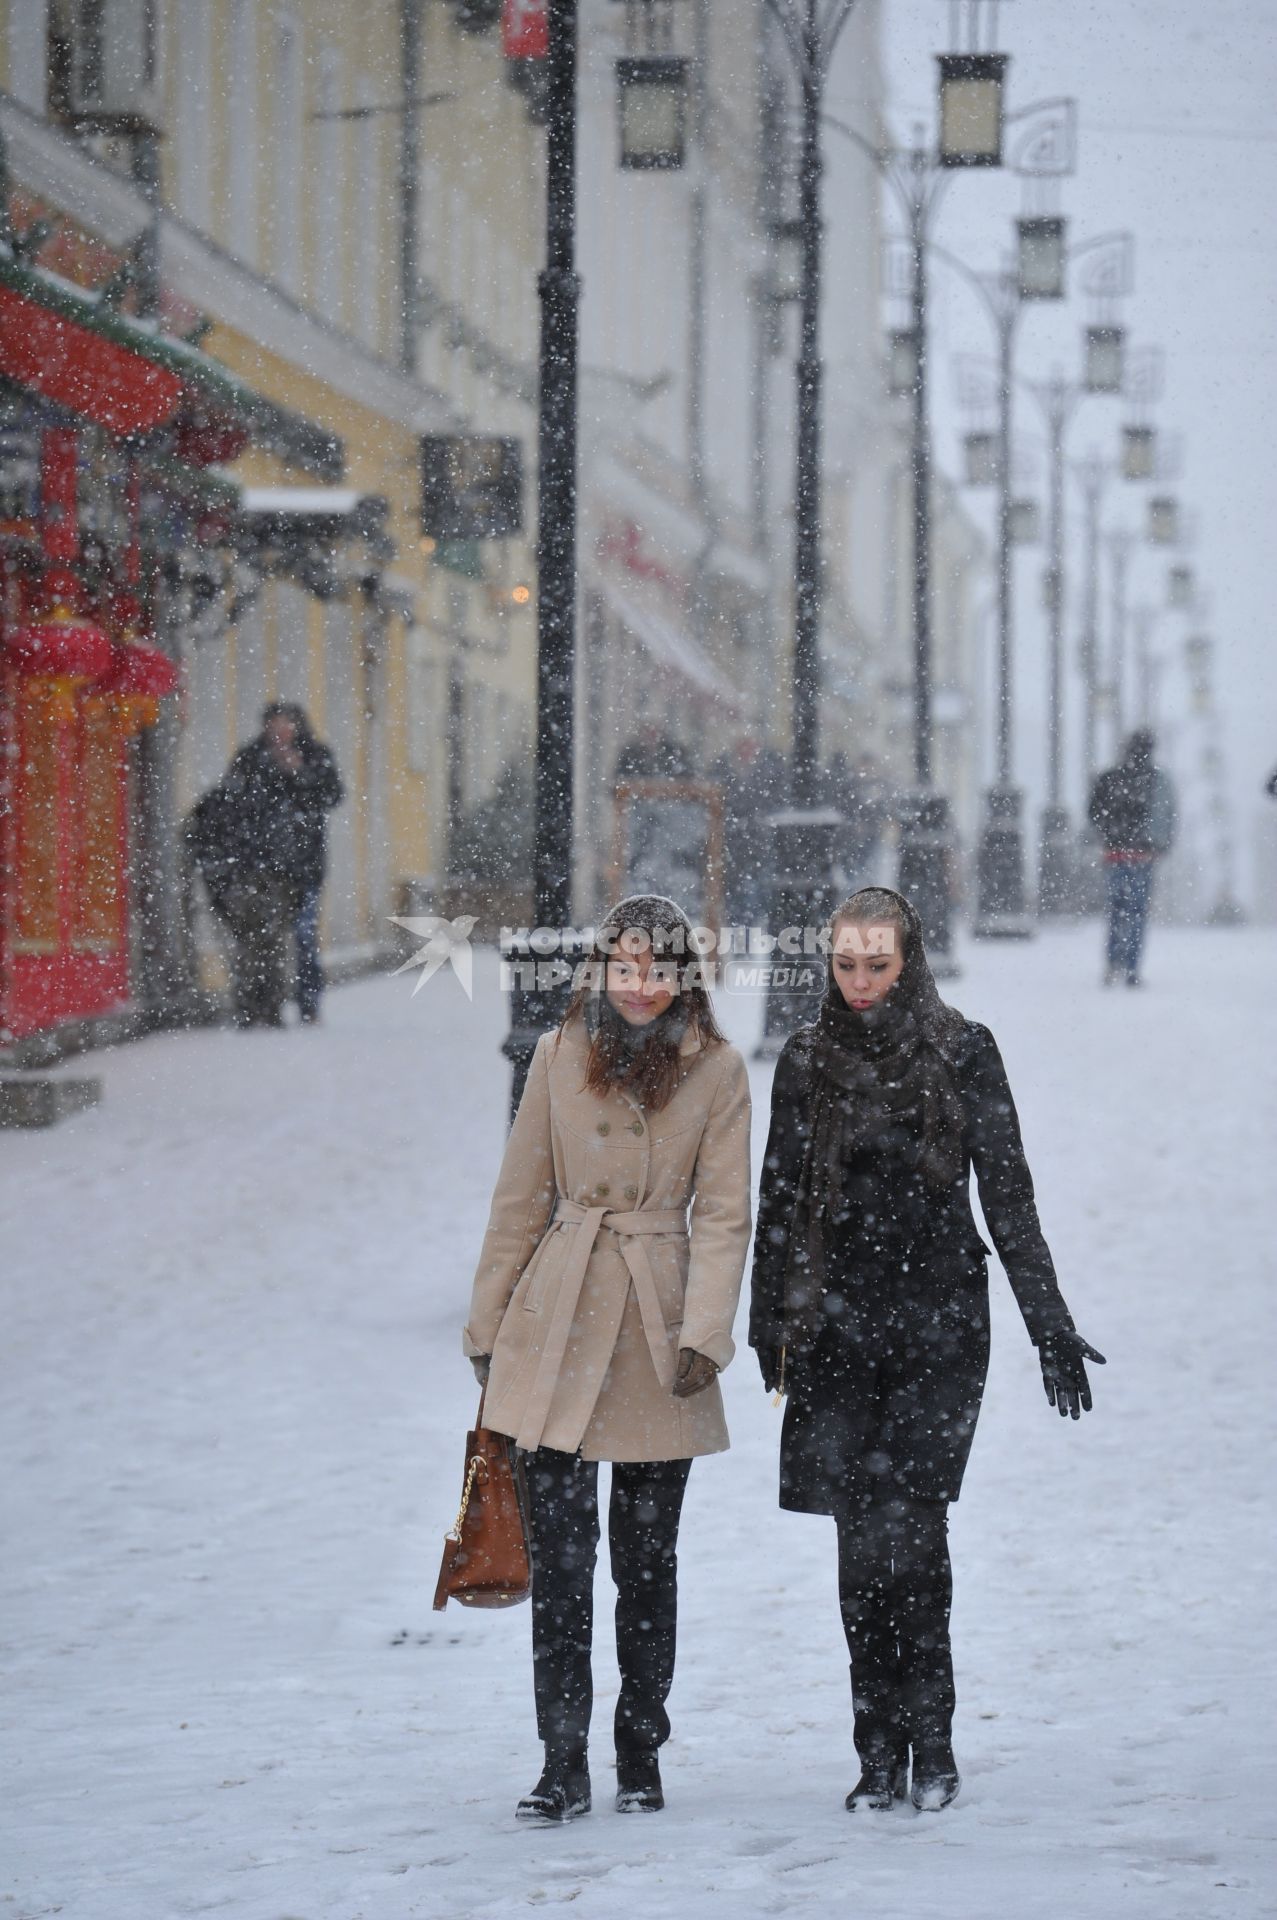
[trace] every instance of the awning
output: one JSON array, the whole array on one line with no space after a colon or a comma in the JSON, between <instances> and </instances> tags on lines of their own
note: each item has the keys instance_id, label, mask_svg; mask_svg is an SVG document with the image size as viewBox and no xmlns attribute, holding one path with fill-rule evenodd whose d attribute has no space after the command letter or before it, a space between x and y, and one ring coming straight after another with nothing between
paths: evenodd
<instances>
[{"instance_id":1,"label":"awning","mask_svg":"<svg viewBox=\"0 0 1277 1920\"><path fill-rule=\"evenodd\" d=\"M638 602L607 583L601 588L610 606L627 630L656 661L672 670L699 692L714 699L730 711L738 714L743 711L736 689L714 666L701 647L655 610Z\"/></svg>"},{"instance_id":2,"label":"awning","mask_svg":"<svg viewBox=\"0 0 1277 1920\"><path fill-rule=\"evenodd\" d=\"M344 472L344 450L339 437L255 392L211 356L107 305L102 299L42 269L23 265L0 251L0 376L41 394L120 437L142 437L172 427L185 457L198 460L204 448L217 460L237 453L233 430L283 459L329 479Z\"/></svg>"},{"instance_id":3,"label":"awning","mask_svg":"<svg viewBox=\"0 0 1277 1920\"><path fill-rule=\"evenodd\" d=\"M330 599L342 591L345 583L337 568L337 548L348 541L362 540L378 564L392 557L395 549L385 529L390 507L384 496L352 489L326 488L252 487L243 489L236 518L236 544L265 574L285 573L321 599Z\"/></svg>"},{"instance_id":4,"label":"awning","mask_svg":"<svg viewBox=\"0 0 1277 1920\"><path fill-rule=\"evenodd\" d=\"M245 515L282 521L319 518L345 521L356 513L362 502L374 498L355 489L319 488L244 488L240 502L241 510Z\"/></svg>"}]
</instances>

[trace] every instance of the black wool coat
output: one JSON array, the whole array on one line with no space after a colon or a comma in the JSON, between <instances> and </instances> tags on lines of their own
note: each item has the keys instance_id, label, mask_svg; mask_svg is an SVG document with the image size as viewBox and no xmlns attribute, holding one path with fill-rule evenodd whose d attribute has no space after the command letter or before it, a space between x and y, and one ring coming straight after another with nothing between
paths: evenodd
<instances>
[{"instance_id":1,"label":"black wool coat","mask_svg":"<svg viewBox=\"0 0 1277 1920\"><path fill-rule=\"evenodd\" d=\"M272 875L287 881L297 897L322 884L326 868L326 815L344 799L343 786L330 750L320 741L309 739L301 745L302 764L295 773L281 767L263 738L250 741L234 757L221 783L229 855L241 876Z\"/></svg>"},{"instance_id":2,"label":"black wool coat","mask_svg":"<svg viewBox=\"0 0 1277 1920\"><path fill-rule=\"evenodd\" d=\"M842 1215L825 1223L825 1280L818 1327L797 1325L784 1300L791 1223L810 1133L814 1026L792 1035L777 1062L756 1222L750 1320L750 1345L786 1349L787 1398L781 1450L781 1507L834 1514L877 1493L947 1500L958 1497L979 1411L989 1356L988 1249L975 1227L969 1177L974 1168L985 1218L1032 1341L1072 1324L1041 1229L1014 1104L997 1044L988 1028L967 1020L953 1060L965 1116L962 1175L948 1188L928 1187L916 1165L916 1141L899 1132L854 1155L842 1172Z\"/></svg>"}]
</instances>

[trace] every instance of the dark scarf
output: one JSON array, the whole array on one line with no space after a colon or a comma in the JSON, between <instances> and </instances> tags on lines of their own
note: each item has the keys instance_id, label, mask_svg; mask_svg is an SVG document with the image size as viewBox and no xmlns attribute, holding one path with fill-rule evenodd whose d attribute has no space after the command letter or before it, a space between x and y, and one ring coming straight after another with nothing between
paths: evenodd
<instances>
[{"instance_id":1,"label":"dark scarf","mask_svg":"<svg viewBox=\"0 0 1277 1920\"><path fill-rule=\"evenodd\" d=\"M964 1023L961 1015L941 1000L925 954L920 920L910 904L899 897L906 921L906 960L900 977L881 1004L862 1013L846 1005L830 967L812 1048L808 1109L810 1132L791 1223L785 1285L787 1316L797 1330L817 1331L827 1269L826 1235L830 1216L841 1210L843 1172L849 1157L903 1133L910 1137L909 1159L936 1194L959 1178L962 1170L965 1112L952 1066Z\"/></svg>"}]
</instances>

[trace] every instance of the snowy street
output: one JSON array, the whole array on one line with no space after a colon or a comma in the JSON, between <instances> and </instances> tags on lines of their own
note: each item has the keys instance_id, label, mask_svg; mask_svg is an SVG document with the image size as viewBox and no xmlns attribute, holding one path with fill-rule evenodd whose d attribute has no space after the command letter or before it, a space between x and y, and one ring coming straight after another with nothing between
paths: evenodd
<instances>
[{"instance_id":1,"label":"snowy street","mask_svg":"<svg viewBox=\"0 0 1277 1920\"><path fill-rule=\"evenodd\" d=\"M1146 990L1101 992L1094 925L1001 947L964 946L950 998L997 1033L1018 1103L1044 1224L1079 1330L1109 1358L1093 1375L1097 1411L1075 1427L1051 1411L1001 1270L993 1261L994 1362L965 1492L952 1517L960 1799L943 1817L843 1811L856 1770L830 1523L776 1510L778 1426L744 1344L723 1383L734 1449L694 1467L681 1537L681 1639L661 1816L614 1814L608 1731L615 1684L606 1566L599 1568L593 1814L564 1831L516 1829L513 1803L537 1776L527 1611L430 1611L476 1392L458 1337L503 1136L508 1079L494 954L477 953L473 1005L448 973L413 998L411 978L375 978L329 994L319 1029L162 1035L86 1062L105 1082L104 1104L46 1134L0 1135L6 1550L0 1576L4 1812L0 1912L17 1920L166 1920L211 1912L241 1920L487 1920L564 1907L578 1920L746 1920L789 1913L885 1920L1243 1920L1277 1911L1272 1612L1277 1094L1273 932L1152 929ZM751 1051L760 1006L729 994L718 1001L733 1039ZM770 1066L753 1064L756 1159L765 1136Z\"/></svg>"}]
</instances>

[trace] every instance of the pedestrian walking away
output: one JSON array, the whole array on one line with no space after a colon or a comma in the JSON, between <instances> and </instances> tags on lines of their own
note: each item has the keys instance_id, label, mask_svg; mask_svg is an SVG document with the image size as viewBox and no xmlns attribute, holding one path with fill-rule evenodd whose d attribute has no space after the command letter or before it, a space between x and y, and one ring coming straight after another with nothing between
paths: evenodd
<instances>
[{"instance_id":1,"label":"pedestrian walking away","mask_svg":"<svg viewBox=\"0 0 1277 1920\"><path fill-rule=\"evenodd\" d=\"M1103 1360L1076 1332L1043 1237L1012 1095L994 1035L940 1000L913 905L891 889L869 888L852 895L834 915L825 993L817 1022L796 1031L777 1060L755 1240L749 1333L767 1390L784 1394L779 1504L790 1511L833 1515L837 1528L839 1598L850 1660L854 1743L862 1771L845 1804L886 1810L909 1793L918 1810L940 1810L961 1784L951 1744L955 1695L949 1627L952 1583L947 1536L948 1504L959 1496L980 1407L989 1354L988 1249L975 1228L968 1187L974 1167L983 1212L1038 1357L1049 1403L1075 1419L1092 1404L1085 1362Z\"/></svg>"},{"instance_id":2,"label":"pedestrian walking away","mask_svg":"<svg viewBox=\"0 0 1277 1920\"><path fill-rule=\"evenodd\" d=\"M1092 788L1087 815L1103 841L1108 893L1107 936L1105 984L1110 985L1123 978L1130 987L1140 986L1140 969L1156 861L1169 851L1174 841L1177 822L1174 790L1169 777L1154 763L1155 739L1148 729L1139 729L1129 736L1121 763L1099 774Z\"/></svg>"},{"instance_id":3,"label":"pedestrian walking away","mask_svg":"<svg viewBox=\"0 0 1277 1920\"><path fill-rule=\"evenodd\" d=\"M657 1811L664 1805L658 1755L670 1729L667 1706L675 1669L678 1522L692 1459L729 1446L717 1376L734 1355L731 1331L750 1235L749 1094L745 1061L722 1037L697 969L687 917L670 899L642 895L622 902L600 923L593 952L559 1030L539 1040L498 1178L462 1344L486 1390L484 1424L514 1439L526 1469L531 1547L533 1678L544 1771L516 1811L525 1820L560 1821L588 1811L593 1577L599 1536L598 1463L612 1463L608 1529L621 1686L614 1719L618 1809Z\"/></svg>"},{"instance_id":4,"label":"pedestrian walking away","mask_svg":"<svg viewBox=\"0 0 1277 1920\"><path fill-rule=\"evenodd\" d=\"M298 839L296 876L300 897L294 923L296 997L300 1019L305 1025L318 1022L324 981L319 945L320 905L327 867L327 815L344 801L344 789L331 749L315 736L306 708L296 703L280 703L266 711L268 724L277 719L294 727L294 743L300 762L295 772L293 800L297 817Z\"/></svg>"},{"instance_id":5,"label":"pedestrian walking away","mask_svg":"<svg viewBox=\"0 0 1277 1920\"><path fill-rule=\"evenodd\" d=\"M282 1025L287 986L287 949L291 937L297 945L297 995L302 1021L317 1020L323 979L318 952L318 904L325 871L325 815L344 795L331 752L312 735L303 710L291 703L273 703L264 710L261 733L237 752L220 782L200 799L185 822L184 834L189 856L202 873L212 909L225 927L231 941L234 1019L242 1027Z\"/></svg>"}]
</instances>

